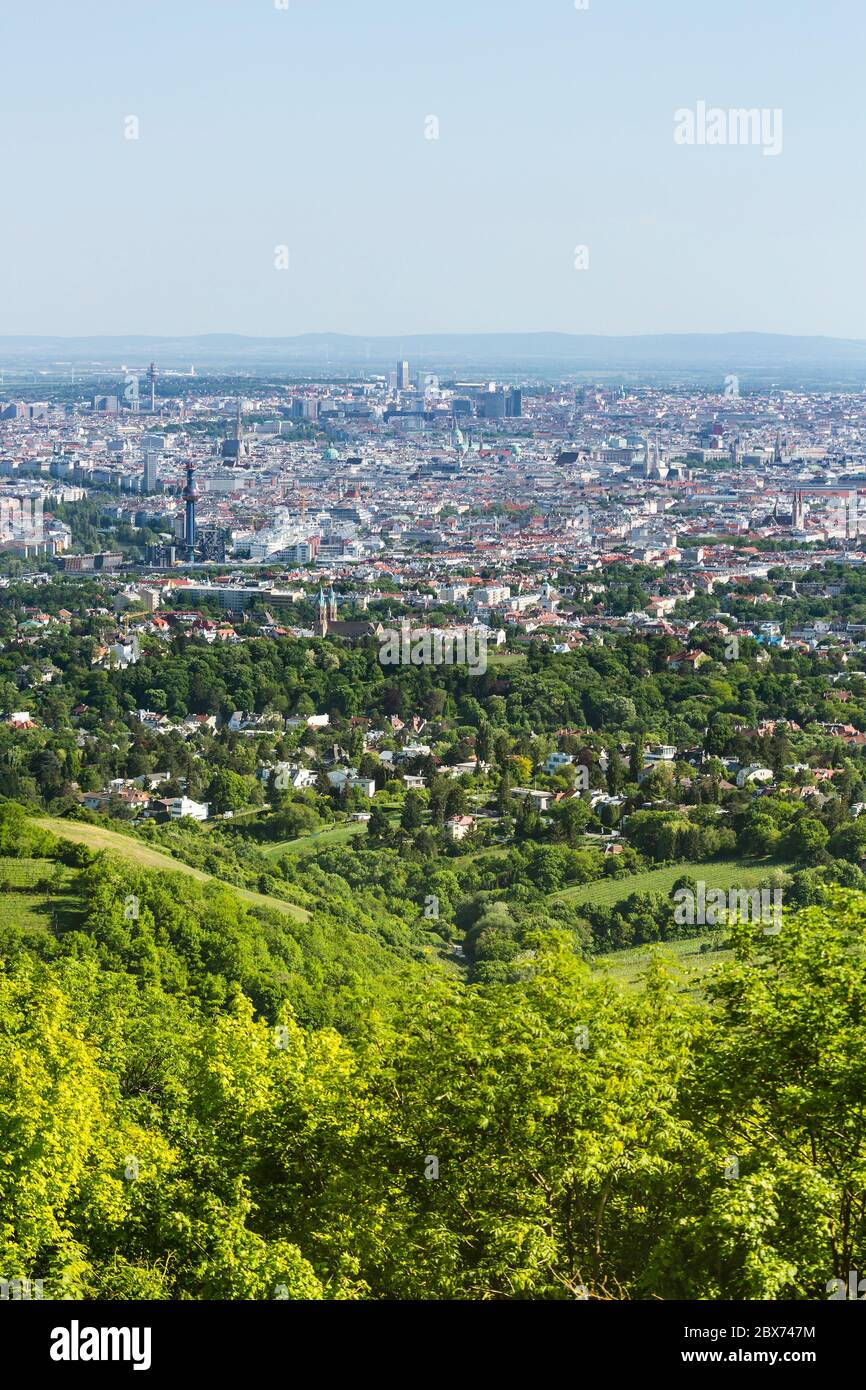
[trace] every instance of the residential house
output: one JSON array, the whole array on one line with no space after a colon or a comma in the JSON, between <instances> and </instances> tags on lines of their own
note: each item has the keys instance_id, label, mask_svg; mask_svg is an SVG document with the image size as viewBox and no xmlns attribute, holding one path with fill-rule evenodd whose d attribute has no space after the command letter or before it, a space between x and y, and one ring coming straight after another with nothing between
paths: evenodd
<instances>
[{"instance_id":1,"label":"residential house","mask_svg":"<svg viewBox=\"0 0 866 1390\"><path fill-rule=\"evenodd\" d=\"M553 792L532 788L514 788L511 792L512 797L520 799L528 799L536 811L543 813L547 811L553 796Z\"/></svg>"},{"instance_id":2,"label":"residential house","mask_svg":"<svg viewBox=\"0 0 866 1390\"><path fill-rule=\"evenodd\" d=\"M185 796L163 799L159 803L173 820L188 817L200 821L208 820L209 813L209 803L198 803Z\"/></svg>"},{"instance_id":3,"label":"residential house","mask_svg":"<svg viewBox=\"0 0 866 1390\"><path fill-rule=\"evenodd\" d=\"M554 775L559 772L565 767L574 764L574 756L558 751L554 751L549 754L543 766L543 771L549 775Z\"/></svg>"},{"instance_id":4,"label":"residential house","mask_svg":"<svg viewBox=\"0 0 866 1390\"><path fill-rule=\"evenodd\" d=\"M737 772L736 783L737 787L741 789L748 785L767 785L773 783L774 777L773 771L757 764L753 764L742 768Z\"/></svg>"},{"instance_id":5,"label":"residential house","mask_svg":"<svg viewBox=\"0 0 866 1390\"><path fill-rule=\"evenodd\" d=\"M462 841L474 829L475 819L472 815L463 815L450 817L445 824L445 831L452 840L456 842Z\"/></svg>"},{"instance_id":6,"label":"residential house","mask_svg":"<svg viewBox=\"0 0 866 1390\"><path fill-rule=\"evenodd\" d=\"M331 787L342 791L345 787L348 791L359 790L370 799L374 796L376 789L374 779L362 777L356 769L337 768L326 774Z\"/></svg>"}]
</instances>

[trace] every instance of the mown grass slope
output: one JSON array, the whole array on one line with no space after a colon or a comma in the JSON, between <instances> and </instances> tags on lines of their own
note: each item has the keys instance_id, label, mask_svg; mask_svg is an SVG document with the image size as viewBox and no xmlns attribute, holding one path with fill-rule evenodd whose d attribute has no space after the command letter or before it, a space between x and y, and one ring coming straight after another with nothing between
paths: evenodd
<instances>
[{"instance_id":1,"label":"mown grass slope","mask_svg":"<svg viewBox=\"0 0 866 1390\"><path fill-rule=\"evenodd\" d=\"M103 850L116 854L145 869L179 873L203 882L222 883L241 899L251 905L278 911L297 920L306 920L310 914L304 909L281 899L242 888L186 864L129 836L90 824L49 817L38 817L36 823L59 837L81 843L94 851Z\"/></svg>"},{"instance_id":2,"label":"mown grass slope","mask_svg":"<svg viewBox=\"0 0 866 1390\"><path fill-rule=\"evenodd\" d=\"M753 888L763 882L772 870L791 871L796 865L769 861L720 860L709 862L687 862L670 865L617 879L607 878L561 890L551 895L553 900L566 899L573 903L583 902L593 906L611 906L637 892L651 892L669 894L675 882L685 874L705 883L708 889Z\"/></svg>"}]
</instances>

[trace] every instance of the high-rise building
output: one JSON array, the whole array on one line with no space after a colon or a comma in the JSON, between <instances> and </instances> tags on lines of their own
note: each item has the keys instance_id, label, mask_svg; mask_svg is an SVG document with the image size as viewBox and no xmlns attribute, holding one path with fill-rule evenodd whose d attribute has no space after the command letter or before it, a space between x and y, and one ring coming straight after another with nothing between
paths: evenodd
<instances>
[{"instance_id":1,"label":"high-rise building","mask_svg":"<svg viewBox=\"0 0 866 1390\"><path fill-rule=\"evenodd\" d=\"M488 419L505 419L507 411L507 399L506 394L502 389L480 393L477 402L479 418Z\"/></svg>"},{"instance_id":2,"label":"high-rise building","mask_svg":"<svg viewBox=\"0 0 866 1390\"><path fill-rule=\"evenodd\" d=\"M404 360L398 363L397 372L397 388L401 391L407 391L410 387L410 366L409 362Z\"/></svg>"},{"instance_id":3,"label":"high-rise building","mask_svg":"<svg viewBox=\"0 0 866 1390\"><path fill-rule=\"evenodd\" d=\"M156 491L158 486L158 473L159 453L153 450L147 449L144 455L144 461L142 489L146 494Z\"/></svg>"}]
</instances>

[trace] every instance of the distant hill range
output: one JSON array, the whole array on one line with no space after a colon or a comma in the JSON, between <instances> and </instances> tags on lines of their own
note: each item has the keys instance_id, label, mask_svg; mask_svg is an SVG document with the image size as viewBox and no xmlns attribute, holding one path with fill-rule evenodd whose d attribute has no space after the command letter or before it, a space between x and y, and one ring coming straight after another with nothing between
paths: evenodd
<instances>
[{"instance_id":1,"label":"distant hill range","mask_svg":"<svg viewBox=\"0 0 866 1390\"><path fill-rule=\"evenodd\" d=\"M139 369L153 359L161 369L233 372L328 375L392 370L397 360L408 359L412 365L451 375L521 373L543 377L562 375L627 374L693 377L742 373L762 379L839 378L866 381L866 340L756 333L615 336L539 333L423 334L383 337L366 337L327 333L276 338L221 334L186 336L0 337L0 368L55 372L72 367L113 372L123 365Z\"/></svg>"}]
</instances>

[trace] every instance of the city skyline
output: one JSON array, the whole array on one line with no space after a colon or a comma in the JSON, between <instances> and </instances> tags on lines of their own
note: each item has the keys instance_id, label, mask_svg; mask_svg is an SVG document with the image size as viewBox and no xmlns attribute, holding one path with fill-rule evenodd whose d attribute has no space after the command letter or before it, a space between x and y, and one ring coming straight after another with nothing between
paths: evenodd
<instances>
[{"instance_id":1,"label":"city skyline","mask_svg":"<svg viewBox=\"0 0 866 1390\"><path fill-rule=\"evenodd\" d=\"M342 380L353 375L361 380L397 369L404 381L407 355L415 366L453 377L536 379L540 381L604 379L626 383L644 379L695 384L729 393L731 380L745 392L777 387L862 391L866 377L866 340L752 333L668 335L575 335L551 333L409 334L391 337L327 334L266 337L226 334L171 337L152 335L74 337L39 336L0 336L0 386L40 391L54 381L120 385L128 405L147 395L151 411L156 379L216 372L241 379Z\"/></svg>"}]
</instances>

